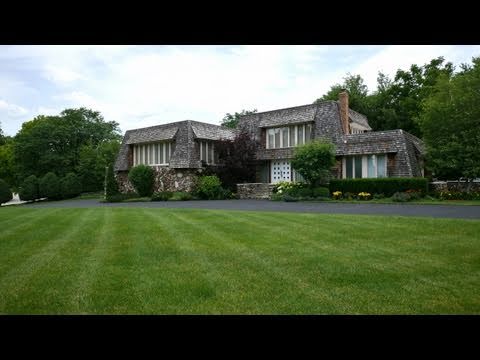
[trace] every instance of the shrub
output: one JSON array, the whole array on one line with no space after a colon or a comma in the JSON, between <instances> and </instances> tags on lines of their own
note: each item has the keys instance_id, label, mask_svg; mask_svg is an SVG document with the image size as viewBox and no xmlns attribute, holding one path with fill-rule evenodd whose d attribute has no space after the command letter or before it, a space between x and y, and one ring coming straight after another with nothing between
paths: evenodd
<instances>
[{"instance_id":1,"label":"shrub","mask_svg":"<svg viewBox=\"0 0 480 360\"><path fill-rule=\"evenodd\" d=\"M359 179L331 179L329 187L331 192L340 191L345 194L347 192L354 193L367 192L372 194L375 193L382 193L386 196L391 196L397 192L403 192L409 190L414 190L420 192L422 195L427 193L428 185L428 179L424 178L363 178Z\"/></svg>"},{"instance_id":2,"label":"shrub","mask_svg":"<svg viewBox=\"0 0 480 360\"><path fill-rule=\"evenodd\" d=\"M24 180L19 189L19 195L20 199L24 201L28 201L35 200L39 198L39 182L36 176L35 175L31 175Z\"/></svg>"},{"instance_id":3,"label":"shrub","mask_svg":"<svg viewBox=\"0 0 480 360\"><path fill-rule=\"evenodd\" d=\"M140 196L136 193L129 193L121 194L123 193L119 193L117 194L107 195L105 199L105 202L121 202L130 199L137 198Z\"/></svg>"},{"instance_id":4,"label":"shrub","mask_svg":"<svg viewBox=\"0 0 480 360\"><path fill-rule=\"evenodd\" d=\"M291 162L293 168L312 186L327 183L331 176L331 170L335 163L335 146L330 142L316 140L295 148L294 157Z\"/></svg>"},{"instance_id":5,"label":"shrub","mask_svg":"<svg viewBox=\"0 0 480 360\"><path fill-rule=\"evenodd\" d=\"M283 196L283 200L286 202L294 202L298 201L298 198L291 196L287 194L286 194L284 195Z\"/></svg>"},{"instance_id":6,"label":"shrub","mask_svg":"<svg viewBox=\"0 0 480 360\"><path fill-rule=\"evenodd\" d=\"M174 192L172 196L168 199L171 201L181 201L192 200L193 198L193 197L190 193L186 192Z\"/></svg>"},{"instance_id":7,"label":"shrub","mask_svg":"<svg viewBox=\"0 0 480 360\"><path fill-rule=\"evenodd\" d=\"M279 193L273 193L271 196L270 200L275 201L282 201L284 196L283 194Z\"/></svg>"},{"instance_id":8,"label":"shrub","mask_svg":"<svg viewBox=\"0 0 480 360\"><path fill-rule=\"evenodd\" d=\"M373 195L373 199L384 199L385 197L386 196L382 193L376 193Z\"/></svg>"},{"instance_id":9,"label":"shrub","mask_svg":"<svg viewBox=\"0 0 480 360\"><path fill-rule=\"evenodd\" d=\"M5 203L11 200L12 200L13 196L11 191L9 187L5 181L1 179L0 180L0 204L3 203Z\"/></svg>"},{"instance_id":10,"label":"shrub","mask_svg":"<svg viewBox=\"0 0 480 360\"><path fill-rule=\"evenodd\" d=\"M411 199L409 194L405 192L397 192L391 197L392 201L397 202L406 202L411 200L409 199Z\"/></svg>"},{"instance_id":11,"label":"shrub","mask_svg":"<svg viewBox=\"0 0 480 360\"><path fill-rule=\"evenodd\" d=\"M281 181L276 184L273 189L273 193L288 194L292 192L296 191L297 188L302 188L304 184L300 183L294 182Z\"/></svg>"},{"instance_id":12,"label":"shrub","mask_svg":"<svg viewBox=\"0 0 480 360\"><path fill-rule=\"evenodd\" d=\"M219 199L223 199L224 195L224 191L221 185L220 179L214 175L209 176L204 176L200 177L195 193L199 198L207 200Z\"/></svg>"},{"instance_id":13,"label":"shrub","mask_svg":"<svg viewBox=\"0 0 480 360\"><path fill-rule=\"evenodd\" d=\"M360 192L357 196L358 199L361 200L370 200L371 196L371 194L366 192Z\"/></svg>"},{"instance_id":14,"label":"shrub","mask_svg":"<svg viewBox=\"0 0 480 360\"><path fill-rule=\"evenodd\" d=\"M317 187L312 190L312 196L315 198L329 198L330 192L328 188L324 187Z\"/></svg>"},{"instance_id":15,"label":"shrub","mask_svg":"<svg viewBox=\"0 0 480 360\"><path fill-rule=\"evenodd\" d=\"M80 195L82 190L80 181L77 176L73 173L68 173L65 177L61 179L61 194L63 198L71 198Z\"/></svg>"},{"instance_id":16,"label":"shrub","mask_svg":"<svg viewBox=\"0 0 480 360\"><path fill-rule=\"evenodd\" d=\"M435 194L438 199L443 200L480 200L480 192L473 192L475 191L470 192L450 191L442 191L444 192L439 192Z\"/></svg>"},{"instance_id":17,"label":"shrub","mask_svg":"<svg viewBox=\"0 0 480 360\"><path fill-rule=\"evenodd\" d=\"M61 184L59 179L53 172L49 172L39 180L39 193L40 197L45 197L51 200L61 199L62 195L61 192Z\"/></svg>"},{"instance_id":18,"label":"shrub","mask_svg":"<svg viewBox=\"0 0 480 360\"><path fill-rule=\"evenodd\" d=\"M133 186L138 193L142 197L151 196L153 191L154 175L154 170L150 167L146 165L141 164L134 167L129 171L128 177Z\"/></svg>"},{"instance_id":19,"label":"shrub","mask_svg":"<svg viewBox=\"0 0 480 360\"><path fill-rule=\"evenodd\" d=\"M106 172L104 182L104 191L105 197L110 196L110 197L114 195L119 194L118 184L116 180L115 179L113 169L113 164L108 165L105 170Z\"/></svg>"},{"instance_id":20,"label":"shrub","mask_svg":"<svg viewBox=\"0 0 480 360\"><path fill-rule=\"evenodd\" d=\"M333 199L337 200L342 199L342 192L340 191L336 191L332 193L332 195Z\"/></svg>"},{"instance_id":21,"label":"shrub","mask_svg":"<svg viewBox=\"0 0 480 360\"><path fill-rule=\"evenodd\" d=\"M152 198L151 196L151 201L167 201L173 196L173 192L165 191L163 192L157 192L153 193Z\"/></svg>"},{"instance_id":22,"label":"shrub","mask_svg":"<svg viewBox=\"0 0 480 360\"><path fill-rule=\"evenodd\" d=\"M412 200L417 200L421 198L422 196L422 195L419 191L410 189L404 192L409 195L411 201Z\"/></svg>"}]
</instances>

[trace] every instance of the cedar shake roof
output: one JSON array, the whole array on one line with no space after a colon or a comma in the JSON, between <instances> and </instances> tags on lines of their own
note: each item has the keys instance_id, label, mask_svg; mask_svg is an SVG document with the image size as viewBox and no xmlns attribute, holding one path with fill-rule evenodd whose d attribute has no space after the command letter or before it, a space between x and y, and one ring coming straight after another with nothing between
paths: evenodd
<instances>
[{"instance_id":1,"label":"cedar shake roof","mask_svg":"<svg viewBox=\"0 0 480 360\"><path fill-rule=\"evenodd\" d=\"M391 130L387 131L379 131L354 134L344 135L340 141L336 143L336 155L343 155L369 154L388 153L396 153L405 150L406 144L411 142L417 149L420 154L424 154L423 146L420 146L421 140L412 135L401 130Z\"/></svg>"},{"instance_id":2,"label":"cedar shake roof","mask_svg":"<svg viewBox=\"0 0 480 360\"><path fill-rule=\"evenodd\" d=\"M191 126L196 138L200 139L211 140L229 139L232 140L235 136L235 130L227 128L216 125L211 124L192 121Z\"/></svg>"},{"instance_id":3,"label":"cedar shake roof","mask_svg":"<svg viewBox=\"0 0 480 360\"><path fill-rule=\"evenodd\" d=\"M170 140L174 138L178 130L178 126L174 123L170 124L161 125L150 127L131 130L129 132L129 137L126 144L131 144L152 142L166 140Z\"/></svg>"},{"instance_id":4,"label":"cedar shake roof","mask_svg":"<svg viewBox=\"0 0 480 360\"><path fill-rule=\"evenodd\" d=\"M129 146L133 144L139 144L170 140L175 140L176 144L175 150L170 159L170 167L179 168L196 168L200 166L200 160L196 159L195 148L195 138L209 140L232 139L234 138L236 131L216 125L189 120L183 121L126 131L114 167L114 171L127 171L129 168Z\"/></svg>"},{"instance_id":5,"label":"cedar shake roof","mask_svg":"<svg viewBox=\"0 0 480 360\"><path fill-rule=\"evenodd\" d=\"M259 113L251 114L254 115L258 114L261 119L258 127L271 127L275 126L309 122L314 120L315 113L317 109L317 106L313 104L298 106L296 107L270 111Z\"/></svg>"},{"instance_id":6,"label":"cedar shake roof","mask_svg":"<svg viewBox=\"0 0 480 360\"><path fill-rule=\"evenodd\" d=\"M328 117L332 120L338 116L338 111L331 104L335 104L339 106L339 101L323 101L318 103L299 106L275 110L245 115L242 118L259 116L260 120L258 126L262 128L271 127L276 127L284 125L288 125L315 121L315 116L318 111L322 112L324 117ZM351 109L349 109L349 118L351 122L356 123L370 130L371 130L366 116Z\"/></svg>"}]
</instances>

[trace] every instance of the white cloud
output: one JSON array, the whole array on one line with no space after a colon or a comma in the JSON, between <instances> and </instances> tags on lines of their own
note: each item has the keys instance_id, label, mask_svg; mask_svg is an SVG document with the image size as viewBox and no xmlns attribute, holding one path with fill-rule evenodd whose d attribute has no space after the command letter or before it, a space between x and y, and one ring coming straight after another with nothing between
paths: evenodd
<instances>
[{"instance_id":1,"label":"white cloud","mask_svg":"<svg viewBox=\"0 0 480 360\"><path fill-rule=\"evenodd\" d=\"M24 108L21 106L15 104L9 103L7 101L0 99L0 112L6 113L6 115L10 117L15 118L21 117L28 113L28 110Z\"/></svg>"},{"instance_id":2,"label":"white cloud","mask_svg":"<svg viewBox=\"0 0 480 360\"><path fill-rule=\"evenodd\" d=\"M328 91L331 85L341 81L348 72L362 75L371 91L375 89L378 70L392 76L399 67L405 69L414 63L421 65L440 55L457 64L470 60L472 53L480 51L478 46L309 46L0 46L0 98L6 99L25 111L22 119L42 114L57 114L66 108L84 106L101 112L105 119L119 121L122 130L187 119L191 119L219 124L225 113L256 108L261 111L310 103ZM9 122L17 127L11 126L13 134L20 126L21 110L10 107ZM30 113L25 109L37 109Z\"/></svg>"}]
</instances>

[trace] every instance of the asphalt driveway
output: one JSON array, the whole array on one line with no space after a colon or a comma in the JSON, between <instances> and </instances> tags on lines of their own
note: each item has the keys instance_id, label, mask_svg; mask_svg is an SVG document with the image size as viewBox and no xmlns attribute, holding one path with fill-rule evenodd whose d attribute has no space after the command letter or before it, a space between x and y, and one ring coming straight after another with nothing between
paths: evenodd
<instances>
[{"instance_id":1,"label":"asphalt driveway","mask_svg":"<svg viewBox=\"0 0 480 360\"><path fill-rule=\"evenodd\" d=\"M388 204L360 203L362 204L348 203L306 202L280 202L265 200L225 200L148 202L114 203L102 203L95 199L87 199L83 200L68 200L53 202L41 202L32 204L20 205L22 206L40 208L62 208L119 207L172 208L211 209L228 210L269 211L298 212L342 214L356 214L410 216L422 216L444 218L480 219L480 206L440 205Z\"/></svg>"}]
</instances>

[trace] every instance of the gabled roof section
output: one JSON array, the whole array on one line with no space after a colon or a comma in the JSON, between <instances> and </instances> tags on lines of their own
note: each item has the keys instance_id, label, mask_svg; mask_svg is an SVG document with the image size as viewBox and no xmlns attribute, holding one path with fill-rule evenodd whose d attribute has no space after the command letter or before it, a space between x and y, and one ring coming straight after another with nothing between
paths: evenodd
<instances>
[{"instance_id":1,"label":"gabled roof section","mask_svg":"<svg viewBox=\"0 0 480 360\"><path fill-rule=\"evenodd\" d=\"M400 151L404 151L406 147L409 143L413 143L418 150L420 154L424 154L424 150L422 149L421 140L402 130L398 129L397 130L381 131L370 132L355 134L344 135L341 140L336 143L336 155L343 155L369 154L386 153L396 153Z\"/></svg>"},{"instance_id":2,"label":"gabled roof section","mask_svg":"<svg viewBox=\"0 0 480 360\"><path fill-rule=\"evenodd\" d=\"M355 111L351 109L349 109L349 117L352 122L356 123L369 130L372 130L368 123L367 117L366 116Z\"/></svg>"},{"instance_id":3,"label":"gabled roof section","mask_svg":"<svg viewBox=\"0 0 480 360\"><path fill-rule=\"evenodd\" d=\"M153 142L157 141L170 140L174 138L178 130L178 123L173 123L169 124L166 124L143 128L136 129L128 131L129 135L126 144L131 144Z\"/></svg>"},{"instance_id":4,"label":"gabled roof section","mask_svg":"<svg viewBox=\"0 0 480 360\"><path fill-rule=\"evenodd\" d=\"M233 140L235 136L236 132L234 130L230 129L220 126L212 124L198 122L196 121L191 121L191 126L194 134L196 138L200 139L211 140L215 140L226 139Z\"/></svg>"}]
</instances>

